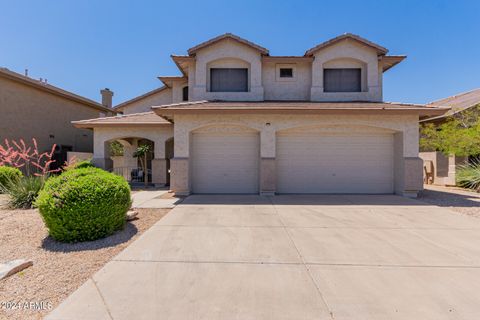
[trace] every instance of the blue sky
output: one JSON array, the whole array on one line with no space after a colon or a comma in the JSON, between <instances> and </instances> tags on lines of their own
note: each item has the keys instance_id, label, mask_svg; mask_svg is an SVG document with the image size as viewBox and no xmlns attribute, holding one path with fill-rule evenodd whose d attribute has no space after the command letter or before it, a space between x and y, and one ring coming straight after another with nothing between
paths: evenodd
<instances>
[{"instance_id":1,"label":"blue sky","mask_svg":"<svg viewBox=\"0 0 480 320\"><path fill-rule=\"evenodd\" d=\"M408 59L384 74L384 100L423 103L480 87L480 1L413 0L379 1L201 1L122 1L85 0L71 1L45 1L0 0L0 66L22 73L26 67L33 78L47 78L49 83L95 100L99 100L99 90L106 86L115 92L114 105L160 86L160 82L156 77L162 75L179 75L178 71L169 54L185 54L189 47L222 33L231 32L268 48L271 55L302 55L306 49L345 32L355 33L388 48L391 54L408 54Z\"/></svg>"}]
</instances>

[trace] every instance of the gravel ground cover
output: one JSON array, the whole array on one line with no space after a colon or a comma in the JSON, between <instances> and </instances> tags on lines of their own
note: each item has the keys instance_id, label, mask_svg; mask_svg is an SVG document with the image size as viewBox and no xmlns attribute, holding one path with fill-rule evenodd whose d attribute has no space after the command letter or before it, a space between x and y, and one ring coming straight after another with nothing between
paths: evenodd
<instances>
[{"instance_id":1,"label":"gravel ground cover","mask_svg":"<svg viewBox=\"0 0 480 320\"><path fill-rule=\"evenodd\" d=\"M480 194L469 190L453 187L446 187L427 185L424 190L420 194L418 200L442 207L447 207L456 212L463 214L480 218Z\"/></svg>"},{"instance_id":2,"label":"gravel ground cover","mask_svg":"<svg viewBox=\"0 0 480 320\"><path fill-rule=\"evenodd\" d=\"M6 261L23 258L33 260L33 266L15 275L0 281L0 319L40 319L69 295L112 258L132 242L143 232L164 216L171 209L138 209L137 219L127 223L126 228L107 238L95 241L75 244L65 244L57 242L47 236L47 231L37 210L12 210L0 209L0 261ZM0 204L6 199L0 195Z\"/></svg>"}]
</instances>

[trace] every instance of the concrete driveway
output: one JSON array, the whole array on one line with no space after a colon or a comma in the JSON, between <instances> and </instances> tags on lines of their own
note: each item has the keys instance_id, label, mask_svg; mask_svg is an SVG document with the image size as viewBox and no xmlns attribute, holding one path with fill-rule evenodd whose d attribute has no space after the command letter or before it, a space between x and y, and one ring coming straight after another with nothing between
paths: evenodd
<instances>
[{"instance_id":1,"label":"concrete driveway","mask_svg":"<svg viewBox=\"0 0 480 320\"><path fill-rule=\"evenodd\" d=\"M464 216L414 200L393 196L326 195L322 196L278 196L267 198L256 196L205 196L190 196L103 268L49 315L49 319L316 319L480 319L480 219Z\"/></svg>"}]
</instances>

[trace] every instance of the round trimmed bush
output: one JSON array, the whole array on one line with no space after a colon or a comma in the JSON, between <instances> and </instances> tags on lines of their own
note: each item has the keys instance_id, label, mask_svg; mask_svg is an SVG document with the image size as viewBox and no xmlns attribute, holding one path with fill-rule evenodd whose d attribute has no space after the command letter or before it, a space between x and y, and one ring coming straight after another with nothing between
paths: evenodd
<instances>
[{"instance_id":1,"label":"round trimmed bush","mask_svg":"<svg viewBox=\"0 0 480 320\"><path fill-rule=\"evenodd\" d=\"M90 160L83 160L85 161L81 161L75 164L74 168L76 169L87 168L94 167L94 166Z\"/></svg>"},{"instance_id":2,"label":"round trimmed bush","mask_svg":"<svg viewBox=\"0 0 480 320\"><path fill-rule=\"evenodd\" d=\"M2 193L2 190L8 188L8 185L13 182L17 180L23 176L22 172L18 169L13 167L4 166L0 166L0 193Z\"/></svg>"},{"instance_id":3,"label":"round trimmed bush","mask_svg":"<svg viewBox=\"0 0 480 320\"><path fill-rule=\"evenodd\" d=\"M36 204L49 231L49 235L58 241L67 242L89 241L98 239L112 234L117 230L122 229L126 220L126 214L131 205L130 188L124 178L97 168L83 168L66 171L58 176L49 178L37 199Z\"/></svg>"}]
</instances>

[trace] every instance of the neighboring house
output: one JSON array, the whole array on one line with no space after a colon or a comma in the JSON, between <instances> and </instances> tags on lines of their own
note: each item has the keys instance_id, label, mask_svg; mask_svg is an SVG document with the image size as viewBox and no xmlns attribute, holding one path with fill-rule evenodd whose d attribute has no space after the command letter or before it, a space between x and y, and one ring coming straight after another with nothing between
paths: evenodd
<instances>
[{"instance_id":1,"label":"neighboring house","mask_svg":"<svg viewBox=\"0 0 480 320\"><path fill-rule=\"evenodd\" d=\"M266 195L278 193L360 193L397 194L415 196L422 187L422 161L418 156L418 120L439 115L449 109L444 107L382 102L383 73L403 60L406 56L389 56L385 48L355 35L345 34L311 48L302 56L271 56L267 49L232 34L225 34L190 48L187 55L172 55L182 74L178 77L160 77L166 86L117 107L126 114L121 116L74 122L76 127L94 129L94 161L98 165L108 169L113 165L108 150L109 141L119 140L125 147L125 163L136 165L132 155L140 138L153 142L154 154L151 163L152 183L165 184L171 179L170 187L176 194L205 193L258 193Z\"/></svg>"},{"instance_id":2,"label":"neighboring house","mask_svg":"<svg viewBox=\"0 0 480 320\"><path fill-rule=\"evenodd\" d=\"M435 125L439 125L445 122L449 118L461 115L461 113L472 109L480 106L480 89L477 89L462 93L449 97L432 102L427 105L434 106L448 106L452 108L442 115L427 118L420 121L422 123L434 123Z\"/></svg>"},{"instance_id":3,"label":"neighboring house","mask_svg":"<svg viewBox=\"0 0 480 320\"><path fill-rule=\"evenodd\" d=\"M459 165L463 165L468 161L468 157L461 157L453 155L447 156L440 152L420 152L420 156L424 161L424 168L425 182L431 184L449 186L456 185L456 169ZM480 107L480 88L463 93L459 94L429 103L430 106L449 106L451 109L442 115L431 117L426 119L420 120L421 124L433 123L436 127L444 123L451 117L461 118L464 113L476 108ZM478 113L479 109L474 111Z\"/></svg>"},{"instance_id":4,"label":"neighboring house","mask_svg":"<svg viewBox=\"0 0 480 320\"><path fill-rule=\"evenodd\" d=\"M104 105L69 92L41 81L11 71L5 68L0 68L0 110L2 114L0 118L0 143L4 143L5 138L15 140L24 139L29 145L32 138L36 138L40 152L50 151L53 144L57 145L57 157L59 162L65 160L66 151L93 152L93 135L91 130L79 129L72 126L71 121L113 115L114 113L111 107L111 97L114 93L107 89L102 91Z\"/></svg>"}]
</instances>

